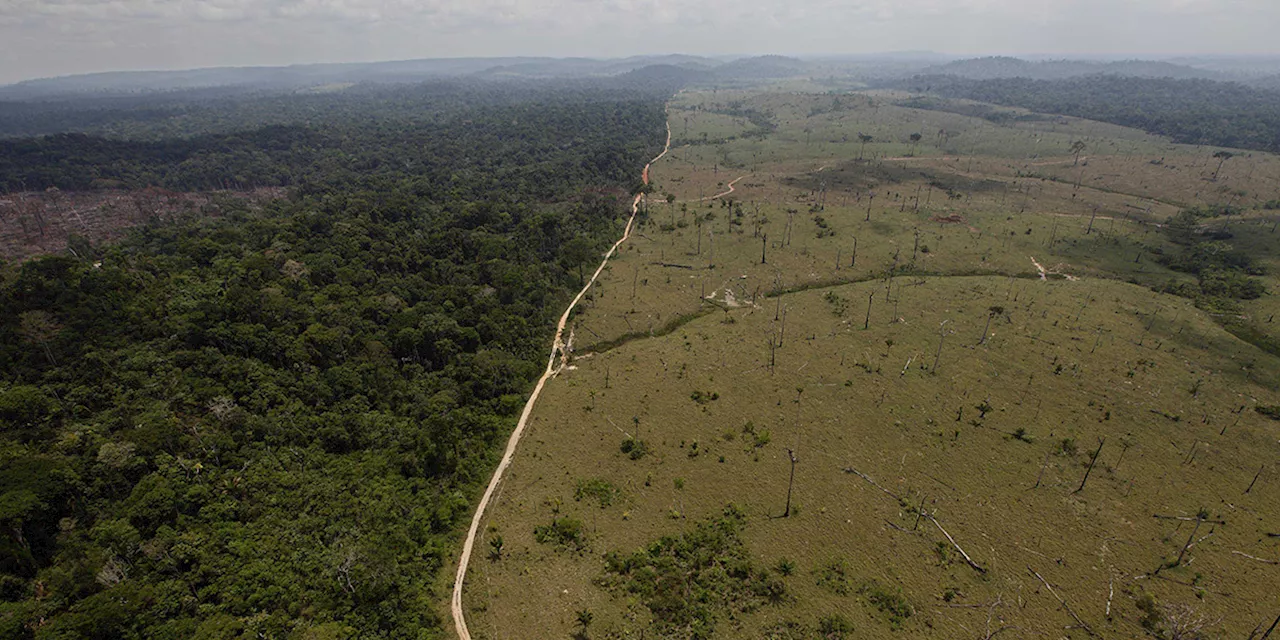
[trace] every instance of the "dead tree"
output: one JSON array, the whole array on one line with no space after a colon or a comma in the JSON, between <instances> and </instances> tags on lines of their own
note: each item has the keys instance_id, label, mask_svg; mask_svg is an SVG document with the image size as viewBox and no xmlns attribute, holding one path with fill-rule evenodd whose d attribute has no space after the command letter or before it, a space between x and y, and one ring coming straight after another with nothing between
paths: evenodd
<instances>
[{"instance_id":1,"label":"dead tree","mask_svg":"<svg viewBox=\"0 0 1280 640\"><path fill-rule=\"evenodd\" d=\"M785 508L783 518L789 517L790 513L793 487L794 481L795 467L798 459L795 453L792 449L788 448L787 451L789 455L790 463L790 475Z\"/></svg>"},{"instance_id":2,"label":"dead tree","mask_svg":"<svg viewBox=\"0 0 1280 640\"><path fill-rule=\"evenodd\" d=\"M1264 464L1255 475L1252 481L1244 493L1247 495L1251 492L1262 473L1265 468Z\"/></svg>"},{"instance_id":3,"label":"dead tree","mask_svg":"<svg viewBox=\"0 0 1280 640\"><path fill-rule=\"evenodd\" d=\"M1082 492L1093 469L1102 449L1105 444L1105 437L1100 438L1100 443L1098 448L1093 455L1092 458L1080 485L1074 493L1078 493Z\"/></svg>"},{"instance_id":4,"label":"dead tree","mask_svg":"<svg viewBox=\"0 0 1280 640\"><path fill-rule=\"evenodd\" d=\"M944 320L940 325L940 339L937 351L935 355L935 361L931 370L932 373L936 374L939 364L941 352L946 333L945 326L949 320Z\"/></svg>"},{"instance_id":5,"label":"dead tree","mask_svg":"<svg viewBox=\"0 0 1280 640\"><path fill-rule=\"evenodd\" d=\"M1005 310L1003 306L996 306L989 307L989 311L988 318L984 327L983 333L978 345L983 345L987 341L989 328L991 322L993 318L1004 313Z\"/></svg>"},{"instance_id":6,"label":"dead tree","mask_svg":"<svg viewBox=\"0 0 1280 640\"><path fill-rule=\"evenodd\" d=\"M1276 620L1274 621L1268 629L1263 635L1260 640L1267 640L1272 634L1280 624L1280 616L1277 616ZM1254 637L1251 634L1250 638Z\"/></svg>"}]
</instances>

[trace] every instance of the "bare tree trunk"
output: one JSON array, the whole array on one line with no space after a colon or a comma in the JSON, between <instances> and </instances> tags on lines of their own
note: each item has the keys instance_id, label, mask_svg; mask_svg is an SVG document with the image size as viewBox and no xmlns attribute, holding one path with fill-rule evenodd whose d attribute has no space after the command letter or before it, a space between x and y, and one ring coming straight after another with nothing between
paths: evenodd
<instances>
[{"instance_id":1,"label":"bare tree trunk","mask_svg":"<svg viewBox=\"0 0 1280 640\"><path fill-rule=\"evenodd\" d=\"M1244 493L1249 494L1259 478L1265 468L1264 464L1259 470L1253 479L1251 483Z\"/></svg>"},{"instance_id":2,"label":"bare tree trunk","mask_svg":"<svg viewBox=\"0 0 1280 640\"><path fill-rule=\"evenodd\" d=\"M790 470L790 476L786 501L786 504L783 516L784 518L789 517L791 508L791 503L794 480L795 466L798 461L796 454L791 449L787 449L789 456L791 465Z\"/></svg>"},{"instance_id":3,"label":"bare tree trunk","mask_svg":"<svg viewBox=\"0 0 1280 640\"><path fill-rule=\"evenodd\" d=\"M978 345L982 345L986 342L988 334L990 324L995 314L993 313L989 313L988 318L984 327L981 338Z\"/></svg>"},{"instance_id":4,"label":"bare tree trunk","mask_svg":"<svg viewBox=\"0 0 1280 640\"><path fill-rule=\"evenodd\" d=\"M1082 492L1085 487L1086 482L1094 467L1102 449L1105 444L1105 437L1100 439L1100 443L1098 448L1093 455L1090 463L1080 485L1074 493Z\"/></svg>"}]
</instances>

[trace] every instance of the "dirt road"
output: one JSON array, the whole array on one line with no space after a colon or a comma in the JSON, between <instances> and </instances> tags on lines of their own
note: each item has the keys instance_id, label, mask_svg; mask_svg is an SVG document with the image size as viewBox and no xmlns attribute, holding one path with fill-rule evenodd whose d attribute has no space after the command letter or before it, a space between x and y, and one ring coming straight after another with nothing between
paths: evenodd
<instances>
[{"instance_id":1,"label":"dirt road","mask_svg":"<svg viewBox=\"0 0 1280 640\"><path fill-rule=\"evenodd\" d=\"M455 623L455 629L460 640L471 640L464 613L462 601L464 582L476 538L486 509L512 460L517 447L523 435L530 414L547 381L559 372L558 357L564 350L563 334L572 311L593 285L621 244L630 237L639 205L645 194L639 193L633 201L631 214L622 236L603 257L602 261L589 280L564 311L558 323L546 369L539 379L522 412L516 426L509 439L502 458L478 504L465 539L455 579L451 602L451 613ZM661 159L670 150L671 132L668 122L666 144L662 152L645 166L641 177L645 185L649 185L649 170L651 165Z\"/></svg>"},{"instance_id":2,"label":"dirt road","mask_svg":"<svg viewBox=\"0 0 1280 640\"><path fill-rule=\"evenodd\" d=\"M701 198L690 202L704 202L718 199L731 194L735 192L735 184L746 177L745 175L737 178L728 183L728 189L725 191L714 195ZM647 183L647 173L646 175L646 185Z\"/></svg>"}]
</instances>

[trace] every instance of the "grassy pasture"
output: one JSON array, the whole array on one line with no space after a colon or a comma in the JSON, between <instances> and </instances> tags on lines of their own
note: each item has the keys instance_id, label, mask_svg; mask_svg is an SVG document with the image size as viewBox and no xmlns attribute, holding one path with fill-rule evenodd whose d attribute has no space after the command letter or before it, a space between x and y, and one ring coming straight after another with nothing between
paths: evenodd
<instances>
[{"instance_id":1,"label":"grassy pasture","mask_svg":"<svg viewBox=\"0 0 1280 640\"><path fill-rule=\"evenodd\" d=\"M1165 619L1184 608L1211 621L1210 636L1241 637L1278 614L1280 583L1280 535L1280 425L1254 409L1279 403L1280 359L1233 335L1188 299L1152 292L1152 285L1191 278L1156 264L1155 253L1173 249L1156 226L1185 205L1235 202L1249 209L1228 221L1234 240L1277 273L1273 212L1251 208L1276 196L1280 162L1259 153L1230 159L1214 183L1212 150L1176 145L1139 132L1075 119L1022 120L1007 126L957 114L894 107L895 94L826 95L722 90L678 95L670 115L675 137L724 141L679 147L654 168L655 189L639 232L622 250L573 322L577 359L546 390L488 522L487 539L503 539L501 554L473 565L466 598L473 634L487 638L564 637L581 630L576 614L590 611L589 638L691 637L694 629L665 626L644 593L609 587L603 554L648 549L660 536L687 533L733 504L746 515L741 537L747 556L787 586L783 602L718 613L713 637L988 637L1087 637L1034 571L1096 632L1106 637L1143 637L1147 602ZM1275 295L1240 304L1243 322L1271 336ZM726 111L767 113L778 129L762 139L744 135L757 127ZM791 517L782 518L791 467L789 449L797 457ZM645 443L642 457L622 452L628 437ZM1084 490L1077 491L1102 438L1106 439ZM1078 165L1068 149L1077 138L1089 145ZM942 529L983 569L969 567ZM702 202L735 181L733 195ZM864 149L856 133L874 135Z\"/></svg>"}]
</instances>

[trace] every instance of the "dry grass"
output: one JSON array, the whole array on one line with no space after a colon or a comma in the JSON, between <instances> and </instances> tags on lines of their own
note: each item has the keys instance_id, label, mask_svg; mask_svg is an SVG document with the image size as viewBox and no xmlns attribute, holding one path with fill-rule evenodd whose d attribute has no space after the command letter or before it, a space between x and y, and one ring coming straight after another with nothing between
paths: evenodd
<instances>
[{"instance_id":1,"label":"dry grass","mask_svg":"<svg viewBox=\"0 0 1280 640\"><path fill-rule=\"evenodd\" d=\"M739 176L740 226L721 203L650 204L649 221L624 251L575 323L575 344L609 343L612 348L582 358L548 386L488 523L506 542L502 559L475 563L466 598L473 633L486 638L564 637L574 632L576 611L594 612L590 637L639 638L651 615L636 599L597 587L605 551L631 552L736 503L749 515L744 540L759 565L793 564L789 603L719 620L716 637L758 638L781 625L815 634L824 618L836 629L839 616L855 629L847 637L987 637L1085 637L1074 618L1028 569L1034 569L1090 628L1108 637L1142 637L1140 598L1154 595L1161 611L1194 609L1194 618L1220 622L1209 631L1243 637L1273 611L1280 581L1274 566L1238 554L1276 560L1280 482L1270 470L1246 496L1253 475L1280 452L1280 426L1252 410L1257 404L1276 404L1280 360L1232 336L1188 301L1136 286L1175 277L1148 258L1164 241L1152 225L1177 209L1165 203L1188 198L1180 169L1138 169L1133 156L1090 157L1089 168L1109 177L1090 186L1017 177L1026 124L1006 129L959 116L869 105L854 96L850 112L809 114L831 97L723 92L680 95L684 107L737 100L774 113L780 130L762 143L750 139L678 149L654 170L659 191L694 200ZM880 183L873 203L862 186L839 191L829 182L820 227L809 210L822 196L794 180L849 168L860 145L804 142L842 115L886 135L942 124L1001 148L984 158L906 160L930 174ZM1073 120L1032 133L1060 142L1088 130L1125 145L1173 147L1143 134ZM581 553L537 543L533 531L557 516L582 520L588 547ZM914 195L942 175L1009 184L949 200L939 189L917 209ZM1179 555L1196 523L1153 515L1193 517L1202 509L1226 525L1203 524L1181 565L1150 574ZM621 491L609 506L575 496L580 483L600 479ZM900 593L915 610L896 632L884 599ZM986 573L971 569L928 518L917 522L922 505ZM790 449L797 457L793 516L783 519ZM1252 161L1257 182L1274 158L1234 158L1242 182ZM645 440L650 453L635 461L618 447L627 436ZM1100 438L1107 440L1084 491L1076 492ZM1242 242L1266 243L1256 213ZM848 593L830 587L832 562L847 576ZM712 213L698 251L694 213ZM1079 278L1039 280L1033 257L1047 269ZM877 143L876 154L901 155L908 142ZM895 256L912 274L883 279ZM1197 158L1209 151L1178 147L1166 157ZM1268 297L1245 306L1254 316L1276 304ZM859 241L857 264L848 266L854 237ZM769 342L783 339L771 368ZM1071 170L1068 158L1041 171ZM672 126L678 135L684 112L673 111Z\"/></svg>"}]
</instances>

